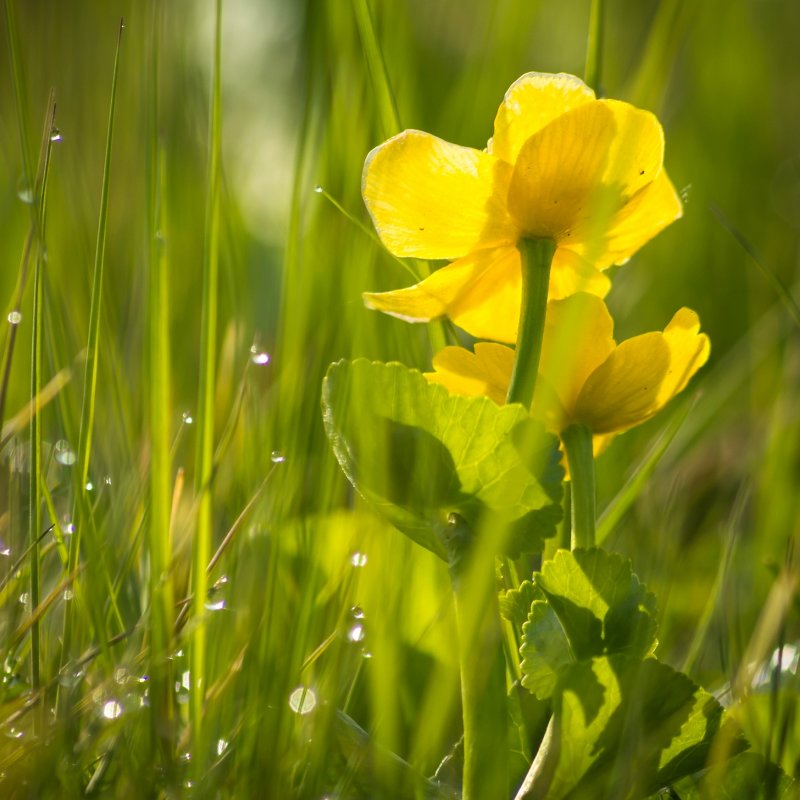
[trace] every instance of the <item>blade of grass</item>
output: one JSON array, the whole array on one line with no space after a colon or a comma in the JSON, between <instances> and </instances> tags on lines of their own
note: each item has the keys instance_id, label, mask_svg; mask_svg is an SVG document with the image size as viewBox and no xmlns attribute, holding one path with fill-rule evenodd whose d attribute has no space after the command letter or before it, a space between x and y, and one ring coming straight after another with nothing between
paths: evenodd
<instances>
[{"instance_id":1,"label":"blade of grass","mask_svg":"<svg viewBox=\"0 0 800 800\"><path fill-rule=\"evenodd\" d=\"M150 378L146 383L150 444L148 549L150 564L150 672L153 697L151 704L151 734L168 765L171 754L169 740L173 727L174 702L168 657L172 649L173 581L169 566L172 554L170 521L171 513L171 422L173 418L171 378L169 288L168 220L166 215L165 156L159 145L159 71L163 4L153 3L150 36L151 43L149 162L148 211L148 277L147 347Z\"/></svg>"},{"instance_id":2,"label":"blade of grass","mask_svg":"<svg viewBox=\"0 0 800 800\"><path fill-rule=\"evenodd\" d=\"M402 131L402 125L390 79L377 36L367 0L353 0L353 8L372 85L377 97L379 117L384 139ZM448 341L446 329L441 321L432 321L427 326L432 352L436 353L447 345ZM419 270L418 280L429 275L431 271L427 262L418 260Z\"/></svg>"},{"instance_id":3,"label":"blade of grass","mask_svg":"<svg viewBox=\"0 0 800 800\"><path fill-rule=\"evenodd\" d=\"M36 401L42 390L43 271L45 267L43 234L46 218L47 184L56 106L54 93L51 89L43 136L45 146L41 185L38 204L38 228L42 236L38 246L34 273L31 356L31 394L34 410L31 420L29 490L29 517L28 542L32 549L30 563L31 635L31 684L34 691L38 691L40 684L41 658L41 646L38 610L40 601L41 559L38 542L42 525L42 486L44 482L41 466L42 438L40 415ZM34 730L40 733L43 725L42 714L37 714L34 719Z\"/></svg>"},{"instance_id":4,"label":"blade of grass","mask_svg":"<svg viewBox=\"0 0 800 800\"><path fill-rule=\"evenodd\" d=\"M671 443L677 434L694 404L694 400L689 403L684 403L634 470L622 488L608 504L598 518L596 540L599 545L613 530L641 493Z\"/></svg>"},{"instance_id":5,"label":"blade of grass","mask_svg":"<svg viewBox=\"0 0 800 800\"><path fill-rule=\"evenodd\" d=\"M774 269L765 263L752 244L730 220L724 212L717 206L712 204L709 209L717 221L735 240L753 261L763 275L769 282L797 325L800 326L800 308L786 285Z\"/></svg>"},{"instance_id":6,"label":"blade of grass","mask_svg":"<svg viewBox=\"0 0 800 800\"><path fill-rule=\"evenodd\" d=\"M94 528L86 488L89 469L96 400L102 293L106 243L110 176L120 54L124 23L120 20L113 70L104 160L98 225L92 282L88 338L75 481L76 500L73 515L75 530L70 543L68 574L76 573L80 556L80 547L83 531L87 532L86 543L90 548L89 559L101 568L104 560L96 545ZM60 669L64 670L71 657L73 631L75 623L76 603L70 603L65 610ZM90 601L87 607L94 620L95 632L100 641L105 641L100 612ZM68 708L59 705L59 715L66 715ZM81 586L79 581L76 586L76 598ZM110 590L109 595L114 603L114 593ZM99 556L98 562L93 556Z\"/></svg>"},{"instance_id":7,"label":"blade of grass","mask_svg":"<svg viewBox=\"0 0 800 800\"><path fill-rule=\"evenodd\" d=\"M221 177L221 66L222 0L216 0L215 13L208 164L203 271L200 377L198 393L198 436L195 489L199 497L196 533L194 538L192 580L194 625L190 650L191 675L190 690L190 713L193 761L197 770L202 770L203 718L204 695L206 684L206 660L207 632L205 618L205 605L208 586L207 565L210 557L213 532L213 509L212 484L214 461L214 398L216 366L218 303Z\"/></svg>"},{"instance_id":8,"label":"blade of grass","mask_svg":"<svg viewBox=\"0 0 800 800\"><path fill-rule=\"evenodd\" d=\"M604 96L602 84L602 70L605 0L592 0L591 4L584 79L587 85L594 89L598 97Z\"/></svg>"}]
</instances>

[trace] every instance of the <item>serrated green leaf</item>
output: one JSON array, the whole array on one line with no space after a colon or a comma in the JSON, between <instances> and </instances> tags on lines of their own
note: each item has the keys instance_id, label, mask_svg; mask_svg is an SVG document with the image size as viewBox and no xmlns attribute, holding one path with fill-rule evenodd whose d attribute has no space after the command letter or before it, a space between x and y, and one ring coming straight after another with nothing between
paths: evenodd
<instances>
[{"instance_id":1,"label":"serrated green leaf","mask_svg":"<svg viewBox=\"0 0 800 800\"><path fill-rule=\"evenodd\" d=\"M398 363L384 364L360 359L332 364L323 383L323 409L326 431L342 469L360 494L412 539L446 560L447 517L455 511L475 530L484 525L498 538L498 548L514 557L523 551L540 551L545 538L553 535L561 513L560 502L563 471L558 462L557 442L518 405L498 406L487 398L471 398L450 395L444 387L428 383L421 374Z\"/></svg>"},{"instance_id":2,"label":"serrated green leaf","mask_svg":"<svg viewBox=\"0 0 800 800\"><path fill-rule=\"evenodd\" d=\"M526 580L521 583L518 589L509 590L501 594L499 600L500 613L508 621L521 628L527 620L533 602L537 599L543 599L543 593L530 581Z\"/></svg>"},{"instance_id":3,"label":"serrated green leaf","mask_svg":"<svg viewBox=\"0 0 800 800\"><path fill-rule=\"evenodd\" d=\"M615 655L575 663L561 674L554 695L554 705L561 733L556 749L558 760L547 800L591 800L608 797L644 797L703 768L708 760L714 738L722 728L733 725L714 698L694 684L689 678L652 658L642 660L622 655ZM744 745L738 734L728 729L723 733L733 744L732 752L738 752Z\"/></svg>"},{"instance_id":4,"label":"serrated green leaf","mask_svg":"<svg viewBox=\"0 0 800 800\"><path fill-rule=\"evenodd\" d=\"M545 562L540 573L534 575L534 586L543 594L544 602L533 602L527 622L523 627L523 641L520 651L522 659L523 684L542 699L548 697L552 691L559 671L574 662L602 655L621 654L643 657L654 650L656 639L655 599L632 571L628 560L616 554L610 554L598 548L571 551L559 550L551 561Z\"/></svg>"}]
</instances>

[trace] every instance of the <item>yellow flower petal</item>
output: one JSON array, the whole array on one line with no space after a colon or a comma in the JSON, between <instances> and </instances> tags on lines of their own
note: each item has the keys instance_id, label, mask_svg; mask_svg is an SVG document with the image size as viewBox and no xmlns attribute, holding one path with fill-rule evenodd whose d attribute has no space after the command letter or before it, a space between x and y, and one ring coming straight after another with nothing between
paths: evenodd
<instances>
[{"instance_id":1,"label":"yellow flower petal","mask_svg":"<svg viewBox=\"0 0 800 800\"><path fill-rule=\"evenodd\" d=\"M610 279L579 254L565 248L561 247L556 250L551 268L550 283L548 294L549 300L559 300L580 292L586 292L601 298L606 296L611 287Z\"/></svg>"},{"instance_id":2,"label":"yellow flower petal","mask_svg":"<svg viewBox=\"0 0 800 800\"><path fill-rule=\"evenodd\" d=\"M595 240L576 244L575 251L590 259L600 268L624 263L642 246L667 226L682 216L682 203L666 172L662 170L653 182L636 193L630 201L609 220L608 229L597 236Z\"/></svg>"},{"instance_id":3,"label":"yellow flower petal","mask_svg":"<svg viewBox=\"0 0 800 800\"><path fill-rule=\"evenodd\" d=\"M604 252L606 229L637 193L654 181L660 173L663 157L663 130L654 115L617 101L593 101L581 105L557 118L526 141L519 153L509 189L509 210L525 233L530 236L555 239L559 245L569 247L597 265L607 266L609 262Z\"/></svg>"},{"instance_id":4,"label":"yellow flower petal","mask_svg":"<svg viewBox=\"0 0 800 800\"><path fill-rule=\"evenodd\" d=\"M530 72L517 79L507 91L498 111L494 123L494 134L488 145L488 152L511 164L515 162L521 148L527 139L561 114L579 105L595 99L594 92L580 79L567 73L553 74Z\"/></svg>"},{"instance_id":5,"label":"yellow flower petal","mask_svg":"<svg viewBox=\"0 0 800 800\"><path fill-rule=\"evenodd\" d=\"M690 379L707 361L710 351L710 342L707 335L699 334L700 322L696 313L689 308L682 308L674 316L665 329L663 336L670 350L670 368L660 386L657 404L659 409L684 389Z\"/></svg>"},{"instance_id":6,"label":"yellow flower petal","mask_svg":"<svg viewBox=\"0 0 800 800\"><path fill-rule=\"evenodd\" d=\"M444 385L451 393L472 396L487 396L495 402L501 405L505 403L507 390L514 359L514 351L507 346L491 343L476 343L473 353L461 347L446 347L433 357L434 373L423 373L429 382Z\"/></svg>"},{"instance_id":7,"label":"yellow flower petal","mask_svg":"<svg viewBox=\"0 0 800 800\"><path fill-rule=\"evenodd\" d=\"M424 280L412 287L383 293L366 293L362 296L367 306L409 321L427 321L446 316L473 336L512 343L516 341L521 293L521 273L519 252L515 246L477 251L437 270Z\"/></svg>"},{"instance_id":8,"label":"yellow flower petal","mask_svg":"<svg viewBox=\"0 0 800 800\"><path fill-rule=\"evenodd\" d=\"M411 287L380 293L364 293L363 298L367 306L410 322L425 322L446 316L474 337L509 343L516 342L521 301L521 273L519 252L515 246L476 251L437 270L421 282ZM561 250L556 252L551 272L550 297L561 298L583 290L603 297L610 287L609 279L576 254Z\"/></svg>"},{"instance_id":9,"label":"yellow flower petal","mask_svg":"<svg viewBox=\"0 0 800 800\"><path fill-rule=\"evenodd\" d=\"M574 413L579 393L589 377L608 357L614 350L616 346L613 336L613 320L603 300L588 293L578 293L560 301L551 301L548 305L542 348L539 372L554 389L567 416L571 417Z\"/></svg>"},{"instance_id":10,"label":"yellow flower petal","mask_svg":"<svg viewBox=\"0 0 800 800\"><path fill-rule=\"evenodd\" d=\"M424 132L408 130L372 150L367 157L362 178L362 194L379 236L387 248L396 255L432 259L455 259L479 248L517 241L518 231L507 212L504 204L512 167L488 153L452 144Z\"/></svg>"},{"instance_id":11,"label":"yellow flower petal","mask_svg":"<svg viewBox=\"0 0 800 800\"><path fill-rule=\"evenodd\" d=\"M651 332L623 341L614 351L589 377L578 395L572 421L586 423L594 433L601 434L625 430L646 420L658 410L658 401L661 384L670 369L670 349L663 334L659 332Z\"/></svg>"},{"instance_id":12,"label":"yellow flower petal","mask_svg":"<svg viewBox=\"0 0 800 800\"><path fill-rule=\"evenodd\" d=\"M560 244L571 237L574 229L586 214L605 173L616 129L614 114L607 105L599 101L591 101L559 116L525 142L519 153L509 188L508 202L509 210L525 234L534 238L553 238Z\"/></svg>"}]
</instances>

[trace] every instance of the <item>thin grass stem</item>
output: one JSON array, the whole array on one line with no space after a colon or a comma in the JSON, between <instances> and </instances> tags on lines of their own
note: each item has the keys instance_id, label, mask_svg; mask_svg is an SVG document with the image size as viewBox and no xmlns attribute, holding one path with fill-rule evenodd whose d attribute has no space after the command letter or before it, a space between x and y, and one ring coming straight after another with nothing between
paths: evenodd
<instances>
[{"instance_id":1,"label":"thin grass stem","mask_svg":"<svg viewBox=\"0 0 800 800\"><path fill-rule=\"evenodd\" d=\"M595 543L596 507L595 468L592 447L592 431L584 424L571 424L560 435L568 460L571 484L571 508L572 516L571 549L593 547Z\"/></svg>"},{"instance_id":2,"label":"thin grass stem","mask_svg":"<svg viewBox=\"0 0 800 800\"><path fill-rule=\"evenodd\" d=\"M584 79L587 85L593 88L598 96L603 96L602 83L602 71L604 28L604 12L605 0L592 0L591 4Z\"/></svg>"},{"instance_id":3,"label":"thin grass stem","mask_svg":"<svg viewBox=\"0 0 800 800\"><path fill-rule=\"evenodd\" d=\"M198 441L195 488L199 498L196 533L194 541L192 579L194 625L190 650L191 656L190 715L194 761L201 770L202 757L204 692L207 684L206 663L207 632L205 617L205 605L208 588L207 565L210 557L213 532L213 507L212 480L214 464L214 392L215 388L218 308L221 174L221 78L222 0L216 0L214 33L208 166L203 273L200 376L198 394Z\"/></svg>"}]
</instances>

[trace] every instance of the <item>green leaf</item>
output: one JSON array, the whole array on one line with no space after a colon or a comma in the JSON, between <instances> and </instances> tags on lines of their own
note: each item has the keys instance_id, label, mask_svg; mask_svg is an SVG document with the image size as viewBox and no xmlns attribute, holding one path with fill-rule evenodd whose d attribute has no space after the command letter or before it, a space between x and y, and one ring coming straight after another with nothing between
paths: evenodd
<instances>
[{"instance_id":1,"label":"green leaf","mask_svg":"<svg viewBox=\"0 0 800 800\"><path fill-rule=\"evenodd\" d=\"M618 554L610 554L598 548L571 551L561 550L534 575L533 585L541 597L532 603L527 621L523 627L523 642L520 649L522 659L523 685L543 700L551 694L560 671L575 662L593 657L618 653L642 657L653 652L656 644L656 618L655 597L649 593L633 572L629 561ZM518 607L523 596L514 599ZM526 596L532 596L531 590L526 590Z\"/></svg>"},{"instance_id":2,"label":"green leaf","mask_svg":"<svg viewBox=\"0 0 800 800\"><path fill-rule=\"evenodd\" d=\"M421 373L397 363L385 364L362 360L337 362L330 367L323 383L323 412L326 431L341 467L358 492L412 539L446 560L447 519L454 512L464 518L472 530L484 530L497 539L497 549L516 557L520 552L541 550L545 538L553 535L561 514L560 502L563 471L560 465L556 441L518 405L498 406L487 398L471 398L450 395L444 387L428 383Z\"/></svg>"},{"instance_id":3,"label":"green leaf","mask_svg":"<svg viewBox=\"0 0 800 800\"><path fill-rule=\"evenodd\" d=\"M533 601L543 597L541 591L530 581L526 580L521 583L517 589L511 589L500 595L499 602L500 613L505 619L521 628L527 620Z\"/></svg>"},{"instance_id":4,"label":"green leaf","mask_svg":"<svg viewBox=\"0 0 800 800\"><path fill-rule=\"evenodd\" d=\"M579 662L569 667L560 677L554 695L554 706L561 733L555 749L558 759L547 800L646 796L705 767L716 735L725 736L734 754L745 746L732 721L724 717L722 708L712 696L695 685L689 678L652 658L640 660L622 654Z\"/></svg>"},{"instance_id":5,"label":"green leaf","mask_svg":"<svg viewBox=\"0 0 800 800\"><path fill-rule=\"evenodd\" d=\"M707 773L688 777L670 786L673 792L671 796L665 791L652 796L651 800L668 800L672 797L678 797L682 800L702 800L712 797L718 800L795 800L800 792L800 786L797 781L789 776L773 764L768 762L759 754L752 752L745 752L734 757L721 769L716 768Z\"/></svg>"}]
</instances>

